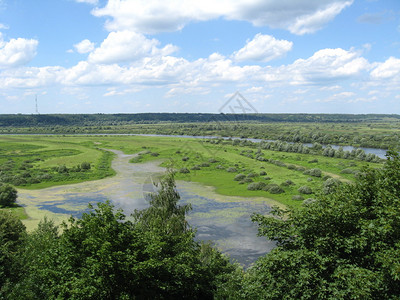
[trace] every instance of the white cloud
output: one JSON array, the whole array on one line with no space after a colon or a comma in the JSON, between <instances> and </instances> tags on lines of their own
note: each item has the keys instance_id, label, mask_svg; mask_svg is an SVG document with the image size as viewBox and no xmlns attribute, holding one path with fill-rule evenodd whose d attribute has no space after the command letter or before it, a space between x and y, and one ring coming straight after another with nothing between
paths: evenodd
<instances>
[{"instance_id":1,"label":"white cloud","mask_svg":"<svg viewBox=\"0 0 400 300\"><path fill-rule=\"evenodd\" d=\"M4 41L1 32L0 34L0 68L8 68L20 66L29 63L35 56L38 43L38 40L20 38L12 39L8 42Z\"/></svg>"},{"instance_id":2,"label":"white cloud","mask_svg":"<svg viewBox=\"0 0 400 300\"><path fill-rule=\"evenodd\" d=\"M0 23L0 30L9 29L9 27L7 25Z\"/></svg>"},{"instance_id":3,"label":"white cloud","mask_svg":"<svg viewBox=\"0 0 400 300\"><path fill-rule=\"evenodd\" d=\"M334 19L334 17L340 13L343 9L351 5L353 1L347 1L343 2L336 2L329 4L326 8L320 9L311 13L307 15L301 15L297 17L294 23L289 26L289 31L295 34L302 35L308 33L312 33L321 29L323 25Z\"/></svg>"},{"instance_id":4,"label":"white cloud","mask_svg":"<svg viewBox=\"0 0 400 300\"><path fill-rule=\"evenodd\" d=\"M359 52L352 50L348 51L340 48L334 49L324 49L317 51L314 55L307 59L298 59L293 64L279 68L278 73L284 73L289 74L294 84L300 84L309 82L312 83L324 83L352 77L358 75L363 71L368 69L370 65L366 59L360 56Z\"/></svg>"},{"instance_id":5,"label":"white cloud","mask_svg":"<svg viewBox=\"0 0 400 300\"><path fill-rule=\"evenodd\" d=\"M352 4L353 0L300 0L296 1L288 0L249 0L221 0L217 1L211 0L196 1L174 0L167 1L161 0L109 0L104 7L93 10L94 15L100 17L110 17L106 24L106 28L111 31L118 31L127 29L143 33L154 33L180 30L187 24L194 21L205 21L220 18L231 20L241 20L250 22L256 26L267 26L289 30L295 34L311 33L323 27L323 25L330 21L346 7Z\"/></svg>"},{"instance_id":6,"label":"white cloud","mask_svg":"<svg viewBox=\"0 0 400 300\"><path fill-rule=\"evenodd\" d=\"M97 5L99 1L97 0L75 0L76 2L81 3L86 3L94 5Z\"/></svg>"},{"instance_id":7,"label":"white cloud","mask_svg":"<svg viewBox=\"0 0 400 300\"><path fill-rule=\"evenodd\" d=\"M142 34L126 30L123 31L113 32L112 31L102 43L99 48L96 48L89 56L89 61L94 63L111 64L113 63L130 62L150 56L161 55L168 55L173 52L177 51L177 47L169 44L162 48L157 47L160 43L155 39L148 39Z\"/></svg>"},{"instance_id":8,"label":"white cloud","mask_svg":"<svg viewBox=\"0 0 400 300\"><path fill-rule=\"evenodd\" d=\"M355 96L355 93L354 92L350 92L344 91L346 92L337 93L339 94L334 94L333 97L338 97L342 98L345 97L343 98L351 97Z\"/></svg>"},{"instance_id":9,"label":"white cloud","mask_svg":"<svg viewBox=\"0 0 400 300\"><path fill-rule=\"evenodd\" d=\"M234 59L237 61L260 61L267 62L274 59L284 56L287 52L291 50L293 43L289 41L285 40L276 40L273 36L267 35L263 35L259 33L252 40L247 42L245 46L238 51L233 54Z\"/></svg>"},{"instance_id":10,"label":"white cloud","mask_svg":"<svg viewBox=\"0 0 400 300\"><path fill-rule=\"evenodd\" d=\"M245 90L245 93L258 93L263 91L263 87L258 87L252 86L254 87L248 88L249 89Z\"/></svg>"},{"instance_id":11,"label":"white cloud","mask_svg":"<svg viewBox=\"0 0 400 300\"><path fill-rule=\"evenodd\" d=\"M400 74L400 59L393 57L391 57L382 63L377 63L375 68L373 69L371 73L371 77L374 79L388 79L396 77Z\"/></svg>"},{"instance_id":12,"label":"white cloud","mask_svg":"<svg viewBox=\"0 0 400 300\"><path fill-rule=\"evenodd\" d=\"M64 69L61 67L40 67L42 68L32 67L29 68L25 67L21 67L19 68L14 68L6 70L0 73L0 86L2 89L15 88L33 88L50 85L54 85L57 81L61 74Z\"/></svg>"},{"instance_id":13,"label":"white cloud","mask_svg":"<svg viewBox=\"0 0 400 300\"><path fill-rule=\"evenodd\" d=\"M84 54L85 53L92 52L94 49L95 44L87 39L86 39L74 45L74 47L78 53Z\"/></svg>"},{"instance_id":14,"label":"white cloud","mask_svg":"<svg viewBox=\"0 0 400 300\"><path fill-rule=\"evenodd\" d=\"M214 88L225 83L243 83L253 88L247 90L248 93L259 93L263 90L290 85L328 85L334 89L338 89L341 82L353 79L359 80L361 72L370 70L371 65L356 50L332 49L322 49L307 59L299 59L291 64L277 67L252 65L239 66L231 59L217 53L213 53L208 57L191 61L181 58L162 54L162 49L156 47L158 41L145 39L142 35L138 35L141 42L137 52L128 37L127 48L131 50L125 55L122 38L127 36L123 34L118 38L113 39L111 32L107 40L116 42L111 44L119 47L107 49L103 44L89 55L89 60L80 62L76 65L67 69L59 67L28 68L12 69L0 73L0 88L30 88L47 85L56 85L72 87L97 86L103 86L111 88L106 95L112 95L118 92L118 87L132 88L167 87L169 91L166 96L189 93L194 94L202 94L207 93ZM118 55L125 59L130 60L130 64L117 64L116 61L120 59ZM341 96L352 96L346 92L343 92ZM296 90L299 94L304 90ZM100 48L104 52L97 52Z\"/></svg>"}]
</instances>

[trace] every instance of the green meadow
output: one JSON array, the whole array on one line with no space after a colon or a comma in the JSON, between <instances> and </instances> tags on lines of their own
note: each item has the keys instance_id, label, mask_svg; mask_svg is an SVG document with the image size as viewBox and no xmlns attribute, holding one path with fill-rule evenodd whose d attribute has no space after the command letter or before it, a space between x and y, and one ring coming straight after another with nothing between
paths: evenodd
<instances>
[{"instance_id":1,"label":"green meadow","mask_svg":"<svg viewBox=\"0 0 400 300\"><path fill-rule=\"evenodd\" d=\"M19 189L37 189L101 179L115 174L111 167L113 154L106 149L120 150L127 154L140 153L130 163L139 163L154 160L160 161L161 166L176 170L176 179L196 182L213 187L217 193L228 196L261 197L276 201L287 206L300 207L304 200L317 197L323 190L324 184L330 177L345 182L351 182L364 166L380 167L380 164L348 159L329 157L318 155L283 152L261 149L254 143L239 145L230 141L217 141L171 137L126 136L110 135L67 136L22 135L20 136L0 136L0 181L12 184ZM22 220L27 217L21 207L12 208Z\"/></svg>"}]
</instances>

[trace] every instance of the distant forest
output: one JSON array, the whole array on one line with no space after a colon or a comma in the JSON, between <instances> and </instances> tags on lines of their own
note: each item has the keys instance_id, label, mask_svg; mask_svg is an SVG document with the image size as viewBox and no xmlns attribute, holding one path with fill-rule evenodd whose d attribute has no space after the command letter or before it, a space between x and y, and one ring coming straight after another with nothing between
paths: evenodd
<instances>
[{"instance_id":1,"label":"distant forest","mask_svg":"<svg viewBox=\"0 0 400 300\"><path fill-rule=\"evenodd\" d=\"M400 120L400 115L390 114L221 114L191 113L147 113L125 114L33 114L29 115L23 114L0 114L0 127L20 127L43 126L53 126L57 125L66 126L87 126L133 124L150 124L170 122L177 123L223 122L228 122L233 121L238 122L303 122L334 123L350 123L369 122L396 121Z\"/></svg>"}]
</instances>

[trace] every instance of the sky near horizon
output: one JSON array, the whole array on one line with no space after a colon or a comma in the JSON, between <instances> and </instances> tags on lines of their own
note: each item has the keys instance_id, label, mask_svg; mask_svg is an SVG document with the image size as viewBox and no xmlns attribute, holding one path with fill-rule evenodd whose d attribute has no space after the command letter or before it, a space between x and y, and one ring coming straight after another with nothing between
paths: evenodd
<instances>
[{"instance_id":1,"label":"sky near horizon","mask_svg":"<svg viewBox=\"0 0 400 300\"><path fill-rule=\"evenodd\" d=\"M36 114L35 97L39 113L127 113L150 112L198 112L219 113L229 106L232 112L241 113L238 105L227 105L231 100L248 104L248 112L271 113L400 113L400 0L162 0L0 0L0 114L11 113Z\"/></svg>"}]
</instances>

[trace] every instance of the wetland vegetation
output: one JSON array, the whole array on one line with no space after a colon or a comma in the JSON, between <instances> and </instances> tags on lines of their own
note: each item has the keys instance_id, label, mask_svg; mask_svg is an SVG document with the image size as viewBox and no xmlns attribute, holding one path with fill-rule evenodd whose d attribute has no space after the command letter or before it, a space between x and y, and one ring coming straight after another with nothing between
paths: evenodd
<instances>
[{"instance_id":1,"label":"wetland vegetation","mask_svg":"<svg viewBox=\"0 0 400 300\"><path fill-rule=\"evenodd\" d=\"M1 276L1 294L16 299L18 292L24 291L26 297L50 296L79 298L85 295L103 298L124 299L152 295L157 298L179 297L228 299L279 299L288 295L293 298L347 298L351 295L386 299L399 293L397 262L398 243L397 204L399 197L400 159L396 151L389 152L388 161L358 149L348 150L328 144L398 149L398 117L390 115L370 115L358 124L359 116L326 115L276 116L277 120L267 123L259 121L271 115L256 115L247 120L205 123L206 113L191 123L182 116L172 116L185 122L171 123L170 116L148 116L140 122L121 115L112 122L102 115L91 118L70 116L64 125L57 124L57 118L15 117L18 127L0 125L1 133L42 133L33 135L0 135L0 182L3 187L14 186L18 191L17 205L0 209L2 221ZM256 212L251 219L259 225L259 234L276 245L274 250L261 243L266 250L257 254L248 270L230 262L220 251L232 253L233 226L240 227L244 219L250 222L251 209ZM197 138L127 135L127 133L206 136L211 135L226 138ZM213 244L220 250L200 241L216 237L208 230L213 227L226 238ZM173 172L162 180L158 189L153 187L164 168ZM62 259L72 264L63 269L54 253L66 252ZM136 169L141 171L141 177L133 178L125 175ZM108 270L92 274L93 281L88 279L89 270ZM39 258L39 251L44 251L45 270ZM243 242L250 231L242 231L240 238ZM147 191L152 195L150 203L145 201ZM101 237L94 234L97 230L107 233ZM117 273L125 274L123 280L115 277ZM9 236L6 230L12 230L16 236ZM266 139L257 142L245 138ZM120 163L112 166L113 158ZM27 128L34 120L37 125ZM59 195L51 200L49 194ZM323 117L325 122L314 123ZM81 199L76 195L86 193ZM127 215L117 209L122 207ZM110 287L102 290L99 285ZM43 219L46 215L54 220Z\"/></svg>"}]
</instances>

